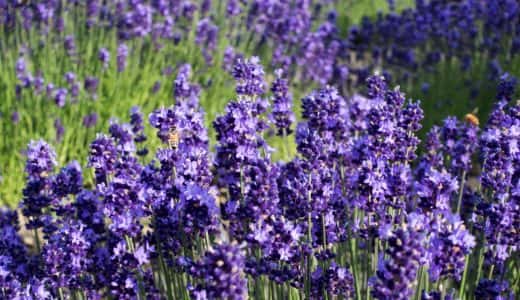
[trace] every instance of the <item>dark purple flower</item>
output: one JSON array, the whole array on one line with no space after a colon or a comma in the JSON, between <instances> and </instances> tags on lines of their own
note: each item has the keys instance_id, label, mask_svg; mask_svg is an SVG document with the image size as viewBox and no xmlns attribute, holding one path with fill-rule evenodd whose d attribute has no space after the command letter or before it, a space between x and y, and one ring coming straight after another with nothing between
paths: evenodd
<instances>
[{"instance_id":1,"label":"dark purple flower","mask_svg":"<svg viewBox=\"0 0 520 300\"><path fill-rule=\"evenodd\" d=\"M475 297L479 299L509 299L508 294L510 294L509 285L506 281L502 281L483 278L478 284L475 290ZM511 300L513 297L511 294Z\"/></svg>"},{"instance_id":2,"label":"dark purple flower","mask_svg":"<svg viewBox=\"0 0 520 300\"><path fill-rule=\"evenodd\" d=\"M137 143L141 143L145 142L147 138L144 132L143 116L138 106L133 106L130 110L130 124L132 127L132 132L134 136L134 142Z\"/></svg>"},{"instance_id":3,"label":"dark purple flower","mask_svg":"<svg viewBox=\"0 0 520 300\"><path fill-rule=\"evenodd\" d=\"M61 108L62 107L64 107L66 103L68 91L64 88L58 88L56 91L54 98L56 105Z\"/></svg>"},{"instance_id":4,"label":"dark purple flower","mask_svg":"<svg viewBox=\"0 0 520 300\"><path fill-rule=\"evenodd\" d=\"M175 207L175 212L178 216L179 220L178 226L180 226L187 237L194 239L198 236L203 237L206 232L214 232L217 228L217 218L219 213L214 196L209 194L208 191L194 184L188 184L181 192L180 197L180 201L177 207Z\"/></svg>"},{"instance_id":5,"label":"dark purple flower","mask_svg":"<svg viewBox=\"0 0 520 300\"><path fill-rule=\"evenodd\" d=\"M232 17L236 16L240 14L242 10L241 9L241 5L240 1L236 0L227 0L226 11L226 13L228 17Z\"/></svg>"},{"instance_id":6,"label":"dark purple flower","mask_svg":"<svg viewBox=\"0 0 520 300\"><path fill-rule=\"evenodd\" d=\"M99 81L97 77L91 76L87 76L84 81L84 89L91 95L93 99L96 99L97 97L97 92Z\"/></svg>"},{"instance_id":7,"label":"dark purple flower","mask_svg":"<svg viewBox=\"0 0 520 300\"><path fill-rule=\"evenodd\" d=\"M104 70L105 69L108 67L110 60L110 53L107 48L102 48L99 50L98 57L101 62L102 62L103 66Z\"/></svg>"},{"instance_id":8,"label":"dark purple flower","mask_svg":"<svg viewBox=\"0 0 520 300\"><path fill-rule=\"evenodd\" d=\"M209 18L204 18L198 22L196 32L195 43L202 47L202 52L207 64L211 64L213 58L212 53L215 49L217 45L218 31L218 27L211 22Z\"/></svg>"},{"instance_id":9,"label":"dark purple flower","mask_svg":"<svg viewBox=\"0 0 520 300\"><path fill-rule=\"evenodd\" d=\"M459 176L464 172L468 172L471 168L472 156L476 150L478 142L478 126L468 122L461 122L453 117L449 117L444 120L443 128L441 128L440 135L441 140L443 143L443 147L444 154L451 156L450 172Z\"/></svg>"},{"instance_id":10,"label":"dark purple flower","mask_svg":"<svg viewBox=\"0 0 520 300\"><path fill-rule=\"evenodd\" d=\"M11 119L12 123L16 125L17 124L18 124L20 120L20 116L18 111L13 111L11 115Z\"/></svg>"},{"instance_id":11,"label":"dark purple flower","mask_svg":"<svg viewBox=\"0 0 520 300\"><path fill-rule=\"evenodd\" d=\"M329 268L324 271L319 267L312 275L312 280L311 293L314 299L321 299L324 293L334 296L343 297L347 299L352 297L354 288L352 275L347 268L339 267L334 261Z\"/></svg>"},{"instance_id":12,"label":"dark purple flower","mask_svg":"<svg viewBox=\"0 0 520 300\"><path fill-rule=\"evenodd\" d=\"M441 292L435 291L433 291L427 292L423 290L421 294L421 300L453 300L453 296L449 294L448 294L443 297Z\"/></svg>"},{"instance_id":13,"label":"dark purple flower","mask_svg":"<svg viewBox=\"0 0 520 300\"><path fill-rule=\"evenodd\" d=\"M135 143L134 142L134 137L131 125L129 124L120 124L115 118L110 120L109 132L111 136L115 139L119 152L132 153L136 151Z\"/></svg>"},{"instance_id":14,"label":"dark purple flower","mask_svg":"<svg viewBox=\"0 0 520 300\"><path fill-rule=\"evenodd\" d=\"M43 210L49 206L52 200L52 194L50 189L51 175L56 165L56 155L53 148L42 140L37 141L31 141L28 146L27 153L27 159L25 169L28 181L23 191L23 199L20 204L23 215L28 218L27 229L36 229L45 225L47 221L48 217Z\"/></svg>"},{"instance_id":15,"label":"dark purple flower","mask_svg":"<svg viewBox=\"0 0 520 300\"><path fill-rule=\"evenodd\" d=\"M65 37L64 43L64 47L66 51L69 56L74 56L76 53L76 46L74 38L72 35L69 35Z\"/></svg>"},{"instance_id":16,"label":"dark purple flower","mask_svg":"<svg viewBox=\"0 0 520 300\"><path fill-rule=\"evenodd\" d=\"M52 98L52 95L54 91L54 84L52 83L48 83L46 86L46 95L48 98Z\"/></svg>"},{"instance_id":17,"label":"dark purple flower","mask_svg":"<svg viewBox=\"0 0 520 300\"><path fill-rule=\"evenodd\" d=\"M497 100L510 102L513 98L514 96L517 83L517 78L513 76L508 73L504 73L500 78L500 80L499 84L497 88L497 97L496 95Z\"/></svg>"},{"instance_id":18,"label":"dark purple flower","mask_svg":"<svg viewBox=\"0 0 520 300\"><path fill-rule=\"evenodd\" d=\"M43 92L44 80L43 76L41 74L37 74L35 78L33 84L34 82L34 90L36 94L39 94Z\"/></svg>"},{"instance_id":19,"label":"dark purple flower","mask_svg":"<svg viewBox=\"0 0 520 300\"><path fill-rule=\"evenodd\" d=\"M154 94L158 93L161 88L161 81L158 80L154 82L154 84L151 89L151 93Z\"/></svg>"},{"instance_id":20,"label":"dark purple flower","mask_svg":"<svg viewBox=\"0 0 520 300\"><path fill-rule=\"evenodd\" d=\"M56 159L56 154L53 148L43 140L36 141L31 141L28 146L27 153L27 159L26 163L25 170L28 175L28 180L39 180L47 177L52 173L54 168L57 164Z\"/></svg>"},{"instance_id":21,"label":"dark purple flower","mask_svg":"<svg viewBox=\"0 0 520 300\"><path fill-rule=\"evenodd\" d=\"M191 71L191 66L188 64L184 64L179 67L178 74L174 82L174 96L177 98L183 98L189 100L193 100L189 98L198 98L200 92L200 88L198 85L190 83Z\"/></svg>"},{"instance_id":22,"label":"dark purple flower","mask_svg":"<svg viewBox=\"0 0 520 300\"><path fill-rule=\"evenodd\" d=\"M461 279L462 272L464 271L466 255L468 255L476 245L475 238L469 233L464 224L457 215L453 215L448 211L443 213L434 213L430 226L431 230L430 245L428 249L429 257L429 273L431 282L446 278L453 278L458 281Z\"/></svg>"},{"instance_id":23,"label":"dark purple flower","mask_svg":"<svg viewBox=\"0 0 520 300\"><path fill-rule=\"evenodd\" d=\"M459 184L451 174L445 170L438 171L434 168L429 168L426 172L421 180L417 182L415 187L418 198L418 206L425 211L429 211L435 209L446 210L450 210L452 206L452 202L451 201L453 197L458 190Z\"/></svg>"},{"instance_id":24,"label":"dark purple flower","mask_svg":"<svg viewBox=\"0 0 520 300\"><path fill-rule=\"evenodd\" d=\"M380 262L375 277L370 279L371 289L372 296L378 299L409 299L414 293L413 285L419 266L419 262L423 254L424 249L422 248L420 234L411 225L406 228L399 228L394 230L388 239L388 246L385 252L388 258L385 260L383 255L379 258Z\"/></svg>"},{"instance_id":25,"label":"dark purple flower","mask_svg":"<svg viewBox=\"0 0 520 300\"><path fill-rule=\"evenodd\" d=\"M290 127L295 122L295 118L294 114L292 110L292 97L288 90L288 81L282 78L282 71L283 70L279 69L275 72L277 77L276 78L272 85L271 90L273 94L273 99L272 118L278 131L277 134L280 135L289 135L292 131Z\"/></svg>"},{"instance_id":26,"label":"dark purple flower","mask_svg":"<svg viewBox=\"0 0 520 300\"><path fill-rule=\"evenodd\" d=\"M163 143L168 143L170 137L170 133L175 132L176 128L176 124L177 122L174 110L171 108L162 108L156 110L149 115L149 121L152 126L158 130L157 135Z\"/></svg>"},{"instance_id":27,"label":"dark purple flower","mask_svg":"<svg viewBox=\"0 0 520 300\"><path fill-rule=\"evenodd\" d=\"M518 152L519 154L518 140L520 124L520 117L514 115L514 107L518 112L518 105L514 106L510 109L505 106L506 102L499 102L491 114L488 125L482 134L480 139L481 149L481 158L483 162L483 169L481 177L482 186L490 191L495 197L499 199L503 197L512 183L513 175L515 173L514 162L518 162Z\"/></svg>"},{"instance_id":28,"label":"dark purple flower","mask_svg":"<svg viewBox=\"0 0 520 300\"><path fill-rule=\"evenodd\" d=\"M88 288L93 276L87 272L92 262L92 258L88 254L91 245L87 237L88 233L85 229L85 227L81 222L73 221L63 223L60 227L49 239L42 251L42 257L44 264L44 268L47 276L52 279L51 285L53 289L62 288L76 289L81 288ZM63 264L62 261L67 261L67 264Z\"/></svg>"},{"instance_id":29,"label":"dark purple flower","mask_svg":"<svg viewBox=\"0 0 520 300\"><path fill-rule=\"evenodd\" d=\"M58 197L64 197L70 194L73 195L78 194L81 190L83 186L83 180L82 171L81 167L77 161L73 161L61 169L59 173L55 175L52 181L52 189L54 194Z\"/></svg>"},{"instance_id":30,"label":"dark purple flower","mask_svg":"<svg viewBox=\"0 0 520 300\"><path fill-rule=\"evenodd\" d=\"M85 128L89 128L94 127L97 123L98 117L97 113L93 112L84 116L83 119L82 123Z\"/></svg>"},{"instance_id":31,"label":"dark purple flower","mask_svg":"<svg viewBox=\"0 0 520 300\"><path fill-rule=\"evenodd\" d=\"M91 143L90 147L90 151L88 161L88 166L94 168L96 175L96 181L101 182L106 182L106 176L111 173L115 171L115 164L118 157L117 151L115 143L113 139L105 135L98 134L95 140Z\"/></svg>"},{"instance_id":32,"label":"dark purple flower","mask_svg":"<svg viewBox=\"0 0 520 300\"><path fill-rule=\"evenodd\" d=\"M260 64L260 61L258 57L252 57L249 59L238 59L235 63L233 70L233 75L237 83L236 87L236 91L238 95L243 95L252 97L256 96L260 96L264 93L265 89L264 72L263 68Z\"/></svg>"},{"instance_id":33,"label":"dark purple flower","mask_svg":"<svg viewBox=\"0 0 520 300\"><path fill-rule=\"evenodd\" d=\"M11 280L18 279L22 280L26 279L30 276L29 263L29 254L23 241L21 236L18 234L19 226L18 213L14 210L10 210L6 208L0 208L0 258L0 284L4 287L8 287ZM2 292L0 290L0 296L2 296Z\"/></svg>"},{"instance_id":34,"label":"dark purple flower","mask_svg":"<svg viewBox=\"0 0 520 300\"><path fill-rule=\"evenodd\" d=\"M76 74L72 72L67 72L64 76L64 78L66 81L68 85L72 85L76 80Z\"/></svg>"},{"instance_id":35,"label":"dark purple flower","mask_svg":"<svg viewBox=\"0 0 520 300\"><path fill-rule=\"evenodd\" d=\"M231 244L220 244L215 246L206 253L197 267L193 275L202 279L203 283L195 286L188 286L191 296L195 299L216 299L220 298L234 300L247 299L247 280L244 273L245 261L244 255L239 246Z\"/></svg>"}]
</instances>

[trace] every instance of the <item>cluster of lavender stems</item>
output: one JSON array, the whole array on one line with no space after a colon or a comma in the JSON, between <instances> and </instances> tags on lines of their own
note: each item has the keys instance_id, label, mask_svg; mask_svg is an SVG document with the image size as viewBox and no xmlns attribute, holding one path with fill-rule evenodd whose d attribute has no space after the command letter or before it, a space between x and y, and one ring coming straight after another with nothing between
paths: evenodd
<instances>
[{"instance_id":1,"label":"cluster of lavender stems","mask_svg":"<svg viewBox=\"0 0 520 300\"><path fill-rule=\"evenodd\" d=\"M353 81L363 82L373 69L382 69L387 80L403 84L410 82L418 83L417 90L421 90L427 95L431 82L417 82L424 79L424 74L434 74L434 76L442 76L443 69L438 67L443 64L469 79L464 84L470 92L470 97L476 98L480 92L486 96L487 80L496 84L501 76L515 59L520 50L520 31L517 25L520 18L520 5L514 0L480 1L467 0L461 1L427 0L416 0L414 7L407 8L399 12L393 11L387 14L380 12L376 18L364 17L360 23L351 27L345 42L347 50L346 63L349 67L349 75ZM388 0L390 8L395 5L394 1ZM338 85L345 85L339 77Z\"/></svg>"},{"instance_id":2,"label":"cluster of lavender stems","mask_svg":"<svg viewBox=\"0 0 520 300\"><path fill-rule=\"evenodd\" d=\"M21 1L8 1L0 3L0 29L7 37L0 45L0 49L18 57L14 67L16 75L16 97L21 100L29 95L51 99L60 107L83 100L96 100L102 83L113 70L118 73L128 72L129 62L137 54L150 48L157 52L172 46L197 47L205 65L212 66L223 57L231 60L223 64L227 69L243 51L248 52L268 44L273 45L271 65L284 69L294 75L299 74L300 81L325 83L331 81L336 71L334 65L338 53L343 49L335 22L333 7L328 1L312 1L304 0L281 2L252 1L248 2L232 0L224 1L198 0L176 1L103 1L95 0L84 2L47 0L32 4ZM35 56L45 49L59 49L65 57L69 70L59 70L64 74L44 73L48 66L42 66ZM83 61L96 59L100 62L95 67L84 70ZM161 88L158 80L151 89L156 92ZM227 55L222 53L221 44L227 45ZM110 35L116 37L115 45L108 39ZM85 48L84 37L91 39ZM27 40L17 38L27 35Z\"/></svg>"},{"instance_id":3,"label":"cluster of lavender stems","mask_svg":"<svg viewBox=\"0 0 520 300\"><path fill-rule=\"evenodd\" d=\"M367 77L367 93L344 98L332 85L311 92L301 100L302 120L294 124L287 78L279 71L272 83L266 82L266 73L258 58L238 59L231 72L236 80L236 97L213 123L217 136L214 152L211 148L199 99L202 88L191 81L192 73L190 65L180 67L174 85L175 104L155 110L147 117L157 136L145 136L145 118L137 106L130 111L128 123L112 120L107 133L100 133L90 145L86 170L75 160L60 168L53 148L43 139L29 143L26 153L26 183L18 210L0 210L0 299L264 299L513 299L519 293L520 157L520 104L511 97L516 87L502 80L493 112L482 128L472 119L447 118L442 125L432 128L422 144L417 136L424 115L419 102L408 100L398 88L391 88L381 75ZM297 143L297 155L278 162L271 158L275 150L265 137L273 130ZM146 143L157 138L163 145L149 152Z\"/></svg>"},{"instance_id":4,"label":"cluster of lavender stems","mask_svg":"<svg viewBox=\"0 0 520 300\"><path fill-rule=\"evenodd\" d=\"M487 2L470 0L454 2L440 0L416 1L415 6L399 12L395 11L395 1L388 1L389 13L379 13L376 18L366 17L343 34L334 2L326 0L266 1L211 0L167 1L103 1L95 0L84 2L71 1L40 1L34 4L26 1L6 1L0 4L0 27L6 38L0 45L0 49L16 59L13 69L16 80L13 87L17 100L34 98L52 101L60 108L96 100L113 77L133 74L132 65L142 51L169 52L170 46L184 48L197 48L205 66L210 67L220 63L224 69L230 71L236 60L259 49L267 49L264 58L272 70L279 69L293 82L303 86L333 84L342 92L356 90L374 70L382 70L386 80L391 84L415 82L424 74L437 74L439 64L447 64L469 74L472 70L487 75L476 80L470 73L464 83L475 101L480 90L500 81L500 77L514 62L520 49L520 31L517 26L520 15L520 5L514 0L503 0ZM56 71L41 63L39 54L57 50L64 55L64 69ZM186 62L177 60L161 71L161 77L148 85L152 96L165 88L168 73ZM97 124L99 111L82 111L83 125L89 129ZM62 141L67 125L62 123L65 116L55 116L54 129L57 143ZM19 102L9 106L7 113L12 116L8 126L20 123ZM280 82L273 93L276 98L291 98L282 91L284 83ZM282 111L273 115L277 123L289 122L281 117L289 107L279 106ZM430 81L415 85L426 94L430 87ZM88 60L98 60L91 68L85 68L84 63ZM189 58L191 63L202 63L195 59ZM308 89L302 88L302 93L309 93ZM288 129L281 129L280 136ZM81 39L94 40L88 43Z\"/></svg>"}]
</instances>

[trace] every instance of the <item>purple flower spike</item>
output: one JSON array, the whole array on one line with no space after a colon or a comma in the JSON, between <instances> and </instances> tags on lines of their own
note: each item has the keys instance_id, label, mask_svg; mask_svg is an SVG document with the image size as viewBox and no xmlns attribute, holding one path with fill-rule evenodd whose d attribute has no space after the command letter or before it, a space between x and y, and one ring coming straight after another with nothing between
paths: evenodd
<instances>
[{"instance_id":1,"label":"purple flower spike","mask_svg":"<svg viewBox=\"0 0 520 300\"><path fill-rule=\"evenodd\" d=\"M411 225L406 228L395 229L388 239L388 247L385 251L389 259L383 259L383 255L381 255L379 264L376 276L370 279L370 283L372 286L372 296L378 299L409 299L414 293L413 283L419 268L419 262L423 254L424 250L421 245L420 234Z\"/></svg>"},{"instance_id":2,"label":"purple flower spike","mask_svg":"<svg viewBox=\"0 0 520 300\"><path fill-rule=\"evenodd\" d=\"M194 276L202 278L204 285L188 286L191 296L195 299L220 299L241 300L247 298L247 281L244 274L245 260L243 253L239 246L231 244L220 244L207 252L193 273Z\"/></svg>"},{"instance_id":3,"label":"purple flower spike","mask_svg":"<svg viewBox=\"0 0 520 300\"><path fill-rule=\"evenodd\" d=\"M264 72L263 68L260 64L260 61L258 57L252 57L252 58L243 60L239 58L236 62L232 73L237 83L236 90L237 94L252 97L256 96L260 96L264 93L265 89Z\"/></svg>"},{"instance_id":4,"label":"purple flower spike","mask_svg":"<svg viewBox=\"0 0 520 300\"><path fill-rule=\"evenodd\" d=\"M108 68L108 67L110 60L110 53L107 48L102 48L99 50L98 57L101 62L102 62L103 66L104 69Z\"/></svg>"},{"instance_id":5,"label":"purple flower spike","mask_svg":"<svg viewBox=\"0 0 520 300\"><path fill-rule=\"evenodd\" d=\"M29 180L38 180L45 177L49 176L49 175L57 164L56 159L56 154L53 148L43 140L39 140L37 141L31 141L28 147L27 152L27 160L25 170L27 172Z\"/></svg>"},{"instance_id":6,"label":"purple flower spike","mask_svg":"<svg viewBox=\"0 0 520 300\"><path fill-rule=\"evenodd\" d=\"M118 72L122 72L126 69L127 63L127 59L129 52L129 50L125 43L124 45L123 43L119 45L117 51L117 66Z\"/></svg>"},{"instance_id":7,"label":"purple flower spike","mask_svg":"<svg viewBox=\"0 0 520 300\"><path fill-rule=\"evenodd\" d=\"M274 121L275 125L278 130L277 135L287 135L292 133L291 126L295 121L295 117L292 108L292 97L288 90L288 81L282 78L282 70L278 69L275 73L277 77L276 78L272 85L271 90L273 94L273 101L272 118Z\"/></svg>"},{"instance_id":8,"label":"purple flower spike","mask_svg":"<svg viewBox=\"0 0 520 300\"><path fill-rule=\"evenodd\" d=\"M55 102L58 107L64 107L66 103L68 91L64 88L59 88L58 90L57 88L54 98Z\"/></svg>"}]
</instances>

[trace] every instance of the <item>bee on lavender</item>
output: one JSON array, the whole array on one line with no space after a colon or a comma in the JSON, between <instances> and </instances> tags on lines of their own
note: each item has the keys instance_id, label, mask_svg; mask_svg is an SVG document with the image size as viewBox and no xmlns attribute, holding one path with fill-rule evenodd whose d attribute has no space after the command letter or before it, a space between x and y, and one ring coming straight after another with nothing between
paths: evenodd
<instances>
[{"instance_id":1,"label":"bee on lavender","mask_svg":"<svg viewBox=\"0 0 520 300\"><path fill-rule=\"evenodd\" d=\"M168 134L168 143L170 148L174 150L178 148L180 138L179 131L176 129L171 129Z\"/></svg>"},{"instance_id":2,"label":"bee on lavender","mask_svg":"<svg viewBox=\"0 0 520 300\"><path fill-rule=\"evenodd\" d=\"M467 122L475 126L479 126L479 118L473 113L467 113L464 118L466 122Z\"/></svg>"}]
</instances>

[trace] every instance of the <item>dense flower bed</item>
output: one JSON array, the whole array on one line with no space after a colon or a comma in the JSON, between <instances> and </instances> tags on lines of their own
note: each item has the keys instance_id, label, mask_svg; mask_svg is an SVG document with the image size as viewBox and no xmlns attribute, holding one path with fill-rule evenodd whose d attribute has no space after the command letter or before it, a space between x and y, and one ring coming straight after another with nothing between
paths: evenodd
<instances>
[{"instance_id":1,"label":"dense flower bed","mask_svg":"<svg viewBox=\"0 0 520 300\"><path fill-rule=\"evenodd\" d=\"M424 115L419 102L409 101L399 89L389 87L382 76L368 76L366 94L344 98L330 85L312 92L301 100L303 120L295 126L286 76L278 70L272 83L266 83L264 70L256 58L238 60L231 71L236 81L236 97L212 123L218 136L215 151L211 151L199 101L200 87L190 82L190 66L181 67L175 83L175 105L154 110L147 119L158 135L144 135L144 118L137 107L131 110L129 123L112 122L107 134L99 134L90 145L87 171L74 161L58 169L55 150L43 140L33 141L27 147L26 176L20 219L16 211L2 210L0 220L0 296L7 299L95 299L104 297L122 299L246 299L332 299L341 298L419 299L513 299L518 291L518 255L520 216L520 103L511 98L515 86L502 82L495 107L482 131L475 116L469 114L464 121L451 117L428 133L423 152L418 150L420 142L417 136ZM273 149L264 138L270 131L286 139L294 133L298 152L296 157L279 161L272 160ZM21 227L34 233L32 248L25 244L19 234ZM147 142L158 138L163 144L155 153L148 153ZM82 175L93 170L96 185L86 187ZM273 97L265 96L270 87Z\"/></svg>"}]
</instances>

